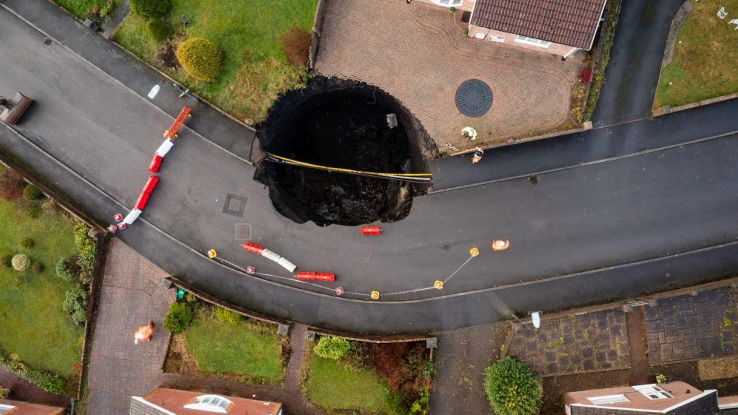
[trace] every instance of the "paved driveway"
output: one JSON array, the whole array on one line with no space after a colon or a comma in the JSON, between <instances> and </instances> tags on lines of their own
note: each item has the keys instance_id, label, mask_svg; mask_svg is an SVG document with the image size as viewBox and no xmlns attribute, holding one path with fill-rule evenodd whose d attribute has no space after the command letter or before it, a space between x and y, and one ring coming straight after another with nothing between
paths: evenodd
<instances>
[{"instance_id":1,"label":"paved driveway","mask_svg":"<svg viewBox=\"0 0 738 415\"><path fill-rule=\"evenodd\" d=\"M447 142L462 148L470 144L460 138L461 128L472 125L480 134L477 144L500 143L516 137L531 135L556 128L567 121L570 105L570 92L576 80L580 62L573 58L565 62L552 55L532 53L497 45L491 42L464 37L462 31L466 25L455 19L446 9L424 5L416 2L409 5L403 0L331 0L328 5L315 68L319 74L363 81L379 87L397 98L418 118L442 152L448 151ZM494 96L492 108L484 117L472 118L462 115L455 106L454 98L457 87L466 79L481 79L490 85Z\"/></svg>"},{"instance_id":2,"label":"paved driveway","mask_svg":"<svg viewBox=\"0 0 738 415\"><path fill-rule=\"evenodd\" d=\"M169 275L115 238L109 247L104 274L98 313L95 323L95 334L92 347L88 383L88 414L128 414L131 396L143 396L161 383L163 365L169 343L170 335L163 327L162 321L169 303L174 301L174 290L166 290L162 284L163 278ZM133 333L137 327L145 324L152 319L157 326L152 343L134 345Z\"/></svg>"}]
</instances>

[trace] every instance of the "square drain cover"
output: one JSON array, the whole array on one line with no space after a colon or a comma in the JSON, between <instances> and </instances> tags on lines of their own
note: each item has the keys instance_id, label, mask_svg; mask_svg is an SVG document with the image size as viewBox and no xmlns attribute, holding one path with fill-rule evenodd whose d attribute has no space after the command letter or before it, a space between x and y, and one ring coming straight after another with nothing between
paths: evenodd
<instances>
[{"instance_id":1,"label":"square drain cover","mask_svg":"<svg viewBox=\"0 0 738 415\"><path fill-rule=\"evenodd\" d=\"M228 193L225 200L224 206L222 211L223 213L238 217L243 217L247 200L245 197L240 196Z\"/></svg>"}]
</instances>

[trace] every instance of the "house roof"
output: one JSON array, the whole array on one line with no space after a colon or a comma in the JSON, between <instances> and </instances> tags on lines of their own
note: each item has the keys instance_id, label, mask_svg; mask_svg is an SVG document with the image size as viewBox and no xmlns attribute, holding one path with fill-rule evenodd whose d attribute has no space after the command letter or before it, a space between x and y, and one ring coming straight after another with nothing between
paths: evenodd
<instances>
[{"instance_id":1,"label":"house roof","mask_svg":"<svg viewBox=\"0 0 738 415\"><path fill-rule=\"evenodd\" d=\"M717 397L715 390L701 391L683 382L673 382L668 384L646 385L641 386L656 386L672 396L668 398L651 399L637 390L640 386L628 386L566 393L564 400L565 404L570 406L571 415L611 415L617 413L632 415L650 415L657 413L672 415L715 415L719 413ZM625 397L625 401L595 404L590 398L619 396Z\"/></svg>"},{"instance_id":2,"label":"house roof","mask_svg":"<svg viewBox=\"0 0 738 415\"><path fill-rule=\"evenodd\" d=\"M215 413L201 410L184 408L186 404L193 404L196 397L213 394L164 388L156 388L143 398L131 397L130 415L206 415ZM277 415L282 407L281 403L270 402L219 395L231 402L228 406L225 413L232 415Z\"/></svg>"},{"instance_id":3,"label":"house roof","mask_svg":"<svg viewBox=\"0 0 738 415\"><path fill-rule=\"evenodd\" d=\"M13 408L3 414L7 415L60 415L64 413L64 408L24 402L5 399L0 399L0 404L2 408L13 407Z\"/></svg>"},{"instance_id":4,"label":"house roof","mask_svg":"<svg viewBox=\"0 0 738 415\"><path fill-rule=\"evenodd\" d=\"M589 50L592 46L593 41L606 0L477 0L470 24L542 40Z\"/></svg>"}]
</instances>

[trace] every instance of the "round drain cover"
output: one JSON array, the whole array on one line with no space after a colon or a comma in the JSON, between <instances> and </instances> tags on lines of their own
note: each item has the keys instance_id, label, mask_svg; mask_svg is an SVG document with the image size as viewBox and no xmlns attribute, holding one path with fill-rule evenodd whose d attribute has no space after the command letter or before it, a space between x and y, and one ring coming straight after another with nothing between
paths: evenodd
<instances>
[{"instance_id":1,"label":"round drain cover","mask_svg":"<svg viewBox=\"0 0 738 415\"><path fill-rule=\"evenodd\" d=\"M463 82L456 91L455 100L456 105L460 112L469 117L479 117L487 113L491 106L493 101L493 96L491 88L483 81L476 79L472 79Z\"/></svg>"}]
</instances>

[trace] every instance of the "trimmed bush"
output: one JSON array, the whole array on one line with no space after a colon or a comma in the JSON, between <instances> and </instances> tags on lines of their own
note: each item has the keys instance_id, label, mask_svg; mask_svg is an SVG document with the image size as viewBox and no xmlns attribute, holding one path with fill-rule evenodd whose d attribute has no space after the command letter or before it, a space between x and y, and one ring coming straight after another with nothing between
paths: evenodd
<instances>
[{"instance_id":1,"label":"trimmed bush","mask_svg":"<svg viewBox=\"0 0 738 415\"><path fill-rule=\"evenodd\" d=\"M493 411L498 415L535 415L539 413L542 401L542 395L540 382L528 366L516 359L507 357L489 366L486 370L485 377L485 389Z\"/></svg>"},{"instance_id":2,"label":"trimmed bush","mask_svg":"<svg viewBox=\"0 0 738 415\"><path fill-rule=\"evenodd\" d=\"M2 265L8 268L11 268L12 266L12 261L13 255L4 255L2 258Z\"/></svg>"},{"instance_id":3,"label":"trimmed bush","mask_svg":"<svg viewBox=\"0 0 738 415\"><path fill-rule=\"evenodd\" d=\"M147 22L145 28L146 32L150 38L157 42L161 42L168 39L172 34L173 30L169 22L162 19L154 19Z\"/></svg>"},{"instance_id":4,"label":"trimmed bush","mask_svg":"<svg viewBox=\"0 0 738 415\"><path fill-rule=\"evenodd\" d=\"M194 312L190 304L182 302L177 302L170 304L168 311L164 319L164 328L175 334L180 333L187 329L193 320Z\"/></svg>"},{"instance_id":5,"label":"trimmed bush","mask_svg":"<svg viewBox=\"0 0 738 415\"><path fill-rule=\"evenodd\" d=\"M302 29L298 28L295 28L281 36L281 42L286 55L289 62L295 65L306 65L308 62L308 57L311 41L311 35Z\"/></svg>"},{"instance_id":6,"label":"trimmed bush","mask_svg":"<svg viewBox=\"0 0 738 415\"><path fill-rule=\"evenodd\" d=\"M214 80L220 72L222 60L222 54L219 48L212 42L208 40L200 38L191 38L179 45L176 51L176 55L179 62L188 74L195 79L208 82Z\"/></svg>"},{"instance_id":7,"label":"trimmed bush","mask_svg":"<svg viewBox=\"0 0 738 415\"><path fill-rule=\"evenodd\" d=\"M313 349L316 355L327 359L338 360L345 356L351 349L351 343L343 338L331 336L322 336L319 340L317 344Z\"/></svg>"},{"instance_id":8,"label":"trimmed bush","mask_svg":"<svg viewBox=\"0 0 738 415\"><path fill-rule=\"evenodd\" d=\"M55 267L56 274L61 278L66 281L72 282L76 281L76 270L75 261L74 257L70 257L66 258L63 258L58 261Z\"/></svg>"},{"instance_id":9,"label":"trimmed bush","mask_svg":"<svg viewBox=\"0 0 738 415\"><path fill-rule=\"evenodd\" d=\"M23 199L28 201L32 201L41 200L44 196L40 189L33 185L29 184L23 190Z\"/></svg>"},{"instance_id":10,"label":"trimmed bush","mask_svg":"<svg viewBox=\"0 0 738 415\"><path fill-rule=\"evenodd\" d=\"M21 243L19 243L21 247L28 249L32 248L35 244L35 241L31 238L24 238L24 239L19 242Z\"/></svg>"},{"instance_id":11,"label":"trimmed bush","mask_svg":"<svg viewBox=\"0 0 738 415\"><path fill-rule=\"evenodd\" d=\"M171 6L171 0L130 0L130 5L131 9L134 13L146 18L154 18L161 17L167 14Z\"/></svg>"},{"instance_id":12,"label":"trimmed bush","mask_svg":"<svg viewBox=\"0 0 738 415\"><path fill-rule=\"evenodd\" d=\"M243 316L239 314L225 308L221 307L217 307L215 313L218 320L222 322L228 322L234 324L240 323L244 320Z\"/></svg>"},{"instance_id":13,"label":"trimmed bush","mask_svg":"<svg viewBox=\"0 0 738 415\"><path fill-rule=\"evenodd\" d=\"M26 271L30 266L30 259L26 255L22 254L18 254L13 256L11 260L11 264L14 270L21 272Z\"/></svg>"}]
</instances>

